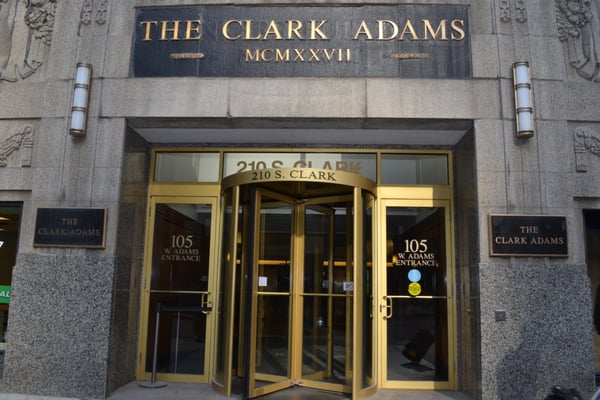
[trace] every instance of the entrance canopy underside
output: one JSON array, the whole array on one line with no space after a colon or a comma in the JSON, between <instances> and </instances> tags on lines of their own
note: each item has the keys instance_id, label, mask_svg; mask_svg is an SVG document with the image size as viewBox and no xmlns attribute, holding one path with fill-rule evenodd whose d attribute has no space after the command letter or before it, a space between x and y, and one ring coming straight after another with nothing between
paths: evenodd
<instances>
[{"instance_id":1,"label":"entrance canopy underside","mask_svg":"<svg viewBox=\"0 0 600 400\"><path fill-rule=\"evenodd\" d=\"M372 146L395 145L420 146L454 146L472 126L472 122L468 120L380 119L254 119L188 118L184 119L164 118L130 118L127 125L150 143L173 144L190 144L194 143L211 144L277 144L277 143L310 145L368 145Z\"/></svg>"}]
</instances>

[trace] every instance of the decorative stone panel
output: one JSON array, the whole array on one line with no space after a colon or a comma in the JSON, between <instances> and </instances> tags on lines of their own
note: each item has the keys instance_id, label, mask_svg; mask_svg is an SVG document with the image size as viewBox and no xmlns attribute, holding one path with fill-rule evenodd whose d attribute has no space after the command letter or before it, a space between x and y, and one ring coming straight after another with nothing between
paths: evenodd
<instances>
[{"instance_id":1,"label":"decorative stone panel","mask_svg":"<svg viewBox=\"0 0 600 400\"><path fill-rule=\"evenodd\" d=\"M594 155L600 158L600 135L595 132L591 129L586 127L576 127L574 134L574 145L576 165L576 172L587 172L589 160L588 154Z\"/></svg>"},{"instance_id":2,"label":"decorative stone panel","mask_svg":"<svg viewBox=\"0 0 600 400\"><path fill-rule=\"evenodd\" d=\"M600 5L597 1L583 0L555 0L555 9L559 38L566 46L568 53L570 65L583 77L594 82L600 81Z\"/></svg>"},{"instance_id":3,"label":"decorative stone panel","mask_svg":"<svg viewBox=\"0 0 600 400\"><path fill-rule=\"evenodd\" d=\"M6 138L2 138L0 134L0 167L14 166L31 167L32 152L34 141L34 128L30 125L25 125L20 128L10 131Z\"/></svg>"},{"instance_id":4,"label":"decorative stone panel","mask_svg":"<svg viewBox=\"0 0 600 400\"><path fill-rule=\"evenodd\" d=\"M82 5L81 14L81 24L86 25L86 26L91 24L93 17L97 24L101 25L105 24L107 16L107 0L84 0Z\"/></svg>"},{"instance_id":5,"label":"decorative stone panel","mask_svg":"<svg viewBox=\"0 0 600 400\"><path fill-rule=\"evenodd\" d=\"M512 9L514 6L514 11L516 22L523 23L527 22L527 13L525 0L499 0L500 20L505 23L511 22L512 18ZM515 2L514 3L511 8L511 2Z\"/></svg>"},{"instance_id":6,"label":"decorative stone panel","mask_svg":"<svg viewBox=\"0 0 600 400\"><path fill-rule=\"evenodd\" d=\"M31 77L47 60L49 49L52 41L57 0L28 0L24 1L14 0L0 0L0 81L6 81L13 82Z\"/></svg>"}]
</instances>

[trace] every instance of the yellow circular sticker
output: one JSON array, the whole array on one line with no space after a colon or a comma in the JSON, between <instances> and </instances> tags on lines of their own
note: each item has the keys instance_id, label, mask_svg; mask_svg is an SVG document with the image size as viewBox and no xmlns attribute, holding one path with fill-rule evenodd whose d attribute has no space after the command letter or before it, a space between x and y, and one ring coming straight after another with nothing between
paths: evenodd
<instances>
[{"instance_id":1,"label":"yellow circular sticker","mask_svg":"<svg viewBox=\"0 0 600 400\"><path fill-rule=\"evenodd\" d=\"M409 294L413 296L418 296L421 292L421 286L419 283L415 282L409 284L408 289Z\"/></svg>"}]
</instances>

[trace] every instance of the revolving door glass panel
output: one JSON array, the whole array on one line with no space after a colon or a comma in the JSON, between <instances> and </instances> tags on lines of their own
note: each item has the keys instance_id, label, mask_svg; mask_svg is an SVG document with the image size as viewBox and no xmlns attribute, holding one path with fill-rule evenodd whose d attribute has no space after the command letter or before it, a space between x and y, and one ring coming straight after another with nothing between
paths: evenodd
<instances>
[{"instance_id":1,"label":"revolving door glass panel","mask_svg":"<svg viewBox=\"0 0 600 400\"><path fill-rule=\"evenodd\" d=\"M228 230L237 230L237 237L222 240L229 248L223 254L236 254L234 263L227 255L222 265L235 266L237 273L222 273L226 281L222 288L236 288L230 302L224 301L229 311L242 310L223 332L241 341L237 344L219 334L217 340L230 342L221 353L233 359L218 362L232 372L228 383L224 373L223 388L240 382L245 396L252 398L294 386L301 386L344 393L352 393L355 376L356 362L363 355L355 356L356 341L354 332L363 330L354 324L363 322L362 317L355 317L356 301L356 261L363 257L356 254L366 247L353 245L358 241L362 242L363 232L357 233L356 221L363 218L363 212L356 216L357 205L362 205L362 191L352 186L328 184L303 184L279 181L275 183L247 184L224 189L224 198L232 198L227 203L240 212L226 212L237 221L230 222ZM372 245L371 235L367 235L368 244ZM364 370L371 371L372 365ZM366 359L373 361L369 354Z\"/></svg>"}]
</instances>

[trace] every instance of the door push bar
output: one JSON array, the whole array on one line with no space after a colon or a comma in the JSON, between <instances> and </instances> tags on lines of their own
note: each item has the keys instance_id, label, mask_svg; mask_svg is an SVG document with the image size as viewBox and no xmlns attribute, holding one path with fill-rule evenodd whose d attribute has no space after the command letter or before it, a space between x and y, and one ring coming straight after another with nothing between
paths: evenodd
<instances>
[{"instance_id":1,"label":"door push bar","mask_svg":"<svg viewBox=\"0 0 600 400\"><path fill-rule=\"evenodd\" d=\"M385 319L389 319L392 317L393 311L393 307L392 298L387 296L383 296L383 300L384 300L386 304L384 305L380 305L380 312L386 311L385 315L382 317Z\"/></svg>"}]
</instances>

